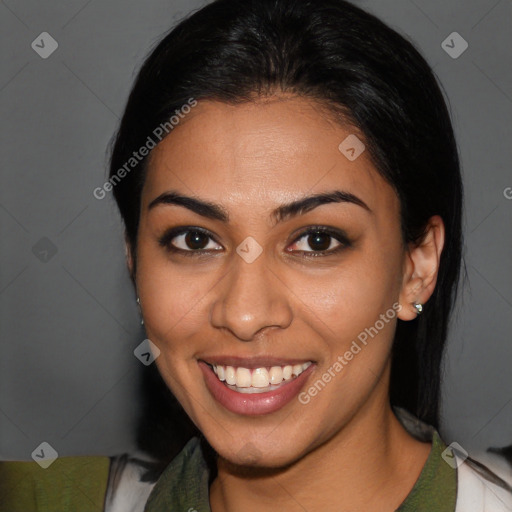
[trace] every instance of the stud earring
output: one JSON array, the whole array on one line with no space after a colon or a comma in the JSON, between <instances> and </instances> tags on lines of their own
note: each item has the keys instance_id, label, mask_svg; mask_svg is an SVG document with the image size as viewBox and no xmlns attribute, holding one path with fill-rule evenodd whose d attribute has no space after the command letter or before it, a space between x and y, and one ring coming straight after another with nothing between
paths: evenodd
<instances>
[{"instance_id":1,"label":"stud earring","mask_svg":"<svg viewBox=\"0 0 512 512\"><path fill-rule=\"evenodd\" d=\"M140 315L141 319L141 325L144 325L144 320L142 315L142 311L140 303L140 299L141 298L137 297L136 301L138 305Z\"/></svg>"},{"instance_id":2,"label":"stud earring","mask_svg":"<svg viewBox=\"0 0 512 512\"><path fill-rule=\"evenodd\" d=\"M413 303L414 308L415 307L417 315L420 315L423 311L423 305L419 303Z\"/></svg>"}]
</instances>

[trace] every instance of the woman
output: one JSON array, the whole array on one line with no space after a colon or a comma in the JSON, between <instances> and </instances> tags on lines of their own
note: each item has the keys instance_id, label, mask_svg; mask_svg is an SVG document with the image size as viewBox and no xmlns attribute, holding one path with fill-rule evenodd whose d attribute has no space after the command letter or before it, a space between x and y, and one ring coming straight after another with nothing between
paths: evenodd
<instances>
[{"instance_id":1,"label":"woman","mask_svg":"<svg viewBox=\"0 0 512 512\"><path fill-rule=\"evenodd\" d=\"M445 445L437 433L441 359L460 269L462 189L456 145L444 99L431 69L411 44L377 19L342 0L217 0L182 22L151 52L134 85L113 148L109 181L125 224L128 266L155 362L163 380L198 431L164 468L121 456L93 471L79 470L72 480L92 485L86 494L107 510L148 510L229 511L242 510L499 511L511 506L510 487L495 475Z\"/></svg>"}]
</instances>

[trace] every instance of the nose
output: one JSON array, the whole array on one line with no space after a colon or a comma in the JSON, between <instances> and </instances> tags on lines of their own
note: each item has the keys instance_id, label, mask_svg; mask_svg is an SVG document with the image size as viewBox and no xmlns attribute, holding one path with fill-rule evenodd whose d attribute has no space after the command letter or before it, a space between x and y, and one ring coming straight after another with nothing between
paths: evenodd
<instances>
[{"instance_id":1,"label":"nose","mask_svg":"<svg viewBox=\"0 0 512 512\"><path fill-rule=\"evenodd\" d=\"M292 323L292 310L287 299L287 288L267 265L263 256L252 263L248 263L239 258L234 263L226 279L222 280L222 285L212 305L211 314L211 322L214 327L228 330L241 341L254 341L265 329L286 328Z\"/></svg>"}]
</instances>

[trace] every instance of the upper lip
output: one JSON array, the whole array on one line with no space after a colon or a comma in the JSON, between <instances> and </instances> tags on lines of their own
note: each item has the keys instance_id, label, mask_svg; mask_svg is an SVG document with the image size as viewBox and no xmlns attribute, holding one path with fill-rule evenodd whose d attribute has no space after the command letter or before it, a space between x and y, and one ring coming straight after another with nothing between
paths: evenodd
<instances>
[{"instance_id":1,"label":"upper lip","mask_svg":"<svg viewBox=\"0 0 512 512\"><path fill-rule=\"evenodd\" d=\"M210 365L215 365L241 367L252 369L264 367L281 366L293 365L306 363L310 361L314 362L310 359L293 359L281 358L270 356L240 357L238 356L227 355L225 356L210 356L198 359Z\"/></svg>"}]
</instances>

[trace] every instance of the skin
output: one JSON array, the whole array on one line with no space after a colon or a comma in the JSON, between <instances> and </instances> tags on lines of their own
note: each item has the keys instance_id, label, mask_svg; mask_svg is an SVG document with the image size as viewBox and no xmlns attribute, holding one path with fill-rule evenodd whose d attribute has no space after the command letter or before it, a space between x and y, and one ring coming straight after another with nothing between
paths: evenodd
<instances>
[{"instance_id":1,"label":"skin","mask_svg":"<svg viewBox=\"0 0 512 512\"><path fill-rule=\"evenodd\" d=\"M400 426L389 405L390 352L396 324L396 316L305 406L295 399L276 412L253 417L233 413L216 402L207 389L197 361L216 355L255 356L262 355L315 361L315 367L303 390L316 381L362 332L398 301L402 307L397 317L407 321L417 317L412 302L426 303L434 290L444 238L444 226L440 217L431 217L424 241L414 246L405 244L401 238L398 196L377 172L366 151L350 162L337 147L351 133L365 139L355 128L340 125L312 100L282 94L235 106L204 100L152 152L141 200L141 213L137 248L128 247L128 266L133 269L131 249L135 250L137 261L135 280L148 336L162 351L156 362L164 380L219 455L219 475L210 488L210 502L213 512L276 510L299 511L394 511L413 488L432 446L416 441ZM350 202L324 204L308 212L276 223L269 213L278 206L314 194L336 190L348 191L362 200L371 211ZM179 226L192 226L206 228L215 239L204 238L207 254L188 257L168 251L157 242L167 229ZM344 230L351 243L338 253L306 258L303 251L314 251L302 231L313 224ZM220 205L229 215L229 222L208 219L179 205L148 206L156 197L170 190ZM264 252L250 265L235 250L249 236L256 240ZM182 235L170 242L189 252ZM337 239L326 237L328 249L338 246Z\"/></svg>"}]
</instances>

